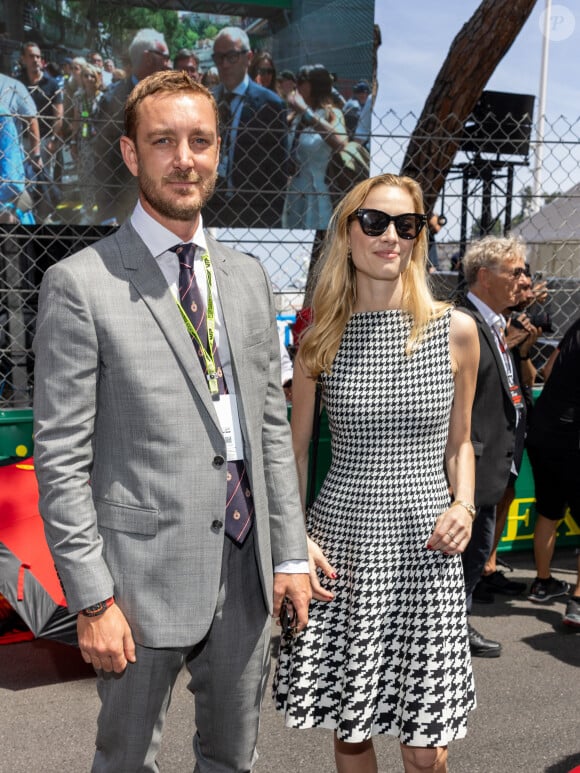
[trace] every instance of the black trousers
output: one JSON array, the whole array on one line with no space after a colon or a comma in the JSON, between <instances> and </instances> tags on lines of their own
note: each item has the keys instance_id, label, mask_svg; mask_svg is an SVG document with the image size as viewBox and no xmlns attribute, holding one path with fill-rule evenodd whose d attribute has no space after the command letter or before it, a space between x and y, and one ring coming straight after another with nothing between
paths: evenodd
<instances>
[{"instance_id":1,"label":"black trousers","mask_svg":"<svg viewBox=\"0 0 580 773\"><path fill-rule=\"evenodd\" d=\"M467 614L471 613L473 591L480 579L484 566L490 555L493 543L496 519L496 505L484 505L477 508L477 514L473 524L471 539L462 557L466 594L466 602Z\"/></svg>"}]
</instances>

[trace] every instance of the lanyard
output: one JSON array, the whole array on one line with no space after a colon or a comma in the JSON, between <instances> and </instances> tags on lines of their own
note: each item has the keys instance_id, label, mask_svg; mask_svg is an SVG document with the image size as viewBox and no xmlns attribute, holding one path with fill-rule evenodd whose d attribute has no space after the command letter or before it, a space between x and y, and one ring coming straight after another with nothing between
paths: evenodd
<instances>
[{"instance_id":1,"label":"lanyard","mask_svg":"<svg viewBox=\"0 0 580 773\"><path fill-rule=\"evenodd\" d=\"M511 386L514 382L513 370L511 358L507 346L507 344L503 330L498 323L494 323L492 327L492 331L501 355L506 375Z\"/></svg>"},{"instance_id":2,"label":"lanyard","mask_svg":"<svg viewBox=\"0 0 580 773\"><path fill-rule=\"evenodd\" d=\"M505 371L508 381L512 402L517 412L522 411L524 406L522 393L520 388L514 377L514 373L512 363L504 333L502 328L497 323L492 326L492 330L500 351ZM516 426L519 420L519 413L516 413Z\"/></svg>"},{"instance_id":3,"label":"lanyard","mask_svg":"<svg viewBox=\"0 0 580 773\"><path fill-rule=\"evenodd\" d=\"M206 315L207 337L207 347L201 339L196 329L178 299L177 305L188 331L199 346L204 358L205 364L206 376L210 392L213 397L219 394L217 365L216 367L214 352L215 330L215 319L214 306L212 294L212 282L211 263L209 255L206 250L200 257L204 264L207 286L207 304Z\"/></svg>"}]
</instances>

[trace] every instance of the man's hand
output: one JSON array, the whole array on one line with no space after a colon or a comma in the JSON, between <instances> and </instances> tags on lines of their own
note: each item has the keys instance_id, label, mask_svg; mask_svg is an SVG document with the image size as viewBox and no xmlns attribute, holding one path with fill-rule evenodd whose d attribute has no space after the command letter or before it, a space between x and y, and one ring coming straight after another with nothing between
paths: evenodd
<instances>
[{"instance_id":1,"label":"man's hand","mask_svg":"<svg viewBox=\"0 0 580 773\"><path fill-rule=\"evenodd\" d=\"M525 313L520 313L516 319L517 321L515 325L512 319L508 320L508 324L506 334L506 341L509 349L513 349L523 343L533 331L534 329L528 317Z\"/></svg>"},{"instance_id":2,"label":"man's hand","mask_svg":"<svg viewBox=\"0 0 580 773\"><path fill-rule=\"evenodd\" d=\"M288 597L291 601L297 615L297 631L301 631L306 627L308 620L308 609L311 596L311 587L309 575L305 573L275 573L274 578L273 601L273 617L279 618L281 605L284 598Z\"/></svg>"},{"instance_id":3,"label":"man's hand","mask_svg":"<svg viewBox=\"0 0 580 773\"><path fill-rule=\"evenodd\" d=\"M533 285L532 290L534 294L534 301L540 304L545 303L548 297L549 293L546 280L540 280Z\"/></svg>"},{"instance_id":4,"label":"man's hand","mask_svg":"<svg viewBox=\"0 0 580 773\"><path fill-rule=\"evenodd\" d=\"M77 620L77 629L79 646L84 662L92 664L95 669L110 672L122 673L129 663L136 663L135 646L131 631L125 616L117 605L113 604L103 614L96 617L89 617L79 614Z\"/></svg>"}]
</instances>

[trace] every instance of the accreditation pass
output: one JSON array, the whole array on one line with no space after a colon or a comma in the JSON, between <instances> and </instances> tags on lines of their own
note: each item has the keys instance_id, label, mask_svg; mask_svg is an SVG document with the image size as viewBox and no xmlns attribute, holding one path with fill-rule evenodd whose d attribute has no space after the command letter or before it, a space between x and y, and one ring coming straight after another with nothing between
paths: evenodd
<instances>
[{"instance_id":1,"label":"accreditation pass","mask_svg":"<svg viewBox=\"0 0 580 773\"><path fill-rule=\"evenodd\" d=\"M237 405L236 395L232 394L220 394L219 399L213 402L226 444L227 458L228 461L236 461L244 458L243 449L243 443Z\"/></svg>"}]
</instances>

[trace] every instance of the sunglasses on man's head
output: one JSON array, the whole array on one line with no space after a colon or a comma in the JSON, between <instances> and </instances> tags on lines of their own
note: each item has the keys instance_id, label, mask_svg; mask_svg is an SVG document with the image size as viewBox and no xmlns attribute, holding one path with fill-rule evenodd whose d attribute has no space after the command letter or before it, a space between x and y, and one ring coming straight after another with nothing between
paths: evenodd
<instances>
[{"instance_id":1,"label":"sunglasses on man's head","mask_svg":"<svg viewBox=\"0 0 580 773\"><path fill-rule=\"evenodd\" d=\"M380 236L387 230L391 222L393 222L398 236L403 239L411 240L416 238L420 233L427 221L426 215L414 213L408 213L392 216L379 210L371 209L358 209L353 215L358 221L363 232L369 236Z\"/></svg>"}]
</instances>

